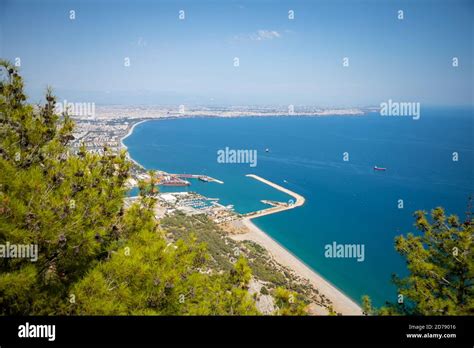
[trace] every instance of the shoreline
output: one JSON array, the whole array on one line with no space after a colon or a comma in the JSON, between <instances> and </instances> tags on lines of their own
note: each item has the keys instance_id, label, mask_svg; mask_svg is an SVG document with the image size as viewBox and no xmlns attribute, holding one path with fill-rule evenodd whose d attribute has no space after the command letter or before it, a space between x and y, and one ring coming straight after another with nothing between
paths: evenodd
<instances>
[{"instance_id":1,"label":"shoreline","mask_svg":"<svg viewBox=\"0 0 474 348\"><path fill-rule=\"evenodd\" d=\"M128 148L124 143L123 141L127 138L132 135L134 130L137 125L144 123L150 120L151 119L146 119L135 123L130 127L128 131L120 140L120 148L126 150L128 159L138 166L139 167L144 169L146 168L139 163L139 162L132 158L128 150Z\"/></svg>"},{"instance_id":2,"label":"shoreline","mask_svg":"<svg viewBox=\"0 0 474 348\"><path fill-rule=\"evenodd\" d=\"M346 315L362 315L362 309L358 304L329 281L319 274L295 255L253 223L250 218L245 218L240 221L247 227L249 232L241 234L232 235L231 238L237 241L250 240L264 247L272 256L277 262L293 271L297 275L305 279L309 280L311 284L331 301L334 311Z\"/></svg>"},{"instance_id":3,"label":"shoreline","mask_svg":"<svg viewBox=\"0 0 474 348\"><path fill-rule=\"evenodd\" d=\"M281 211L295 208L303 205L305 201L304 197L263 178L253 174L247 174L246 176L262 182L293 197L297 200L293 205L286 207L275 207L257 211L255 216L245 217L241 219L242 223L247 227L249 232L242 234L229 236L236 240L250 240L255 242L263 247L274 257L277 262L293 271L297 275L307 280L331 301L335 311L344 315L363 315L361 307L348 296L323 277L292 253L253 223L251 219L270 214L277 213ZM122 148L126 150L128 158L139 166L145 168L130 156L128 149L123 142L126 138L132 135L136 126L154 119L144 119L132 125L127 133L120 141Z\"/></svg>"},{"instance_id":4,"label":"shoreline","mask_svg":"<svg viewBox=\"0 0 474 348\"><path fill-rule=\"evenodd\" d=\"M128 148L124 143L123 141L127 138L132 135L134 130L137 125L144 123L152 119L146 119L135 123L130 127L128 131L120 140L120 142L121 148L127 150L128 153Z\"/></svg>"}]
</instances>

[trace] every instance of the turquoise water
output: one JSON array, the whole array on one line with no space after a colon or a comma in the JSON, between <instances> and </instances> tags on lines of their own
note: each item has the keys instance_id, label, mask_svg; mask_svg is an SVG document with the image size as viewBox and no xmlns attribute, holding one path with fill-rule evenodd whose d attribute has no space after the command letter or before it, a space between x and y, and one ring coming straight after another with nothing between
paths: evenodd
<instances>
[{"instance_id":1,"label":"turquoise water","mask_svg":"<svg viewBox=\"0 0 474 348\"><path fill-rule=\"evenodd\" d=\"M216 118L198 118L152 121L137 126L133 134L125 140L132 157L148 169L160 169L174 173L205 174L224 181L222 185L194 180L188 189L213 198L218 197L222 204L233 204L236 210L242 213L264 208L261 199L288 200L289 196L244 175L254 173L303 195L307 200L303 207L253 220L256 224L307 264L358 302L363 294L369 294L377 306L396 299L395 290L390 281L392 273L405 274L404 260L393 250L394 236L414 231L412 213L417 209L429 210L437 206L444 206L448 212L464 216L468 196L474 192L473 112L469 109L424 109L419 120L400 117L381 117L375 114L359 117L323 117L315 118L293 117L245 118L222 119ZM365 262L358 262L354 259L333 259L324 257L324 246L333 242L365 244ZM258 149L258 161L255 169L246 164L221 164L217 162L217 150L227 147L234 149ZM388 167L386 172L374 172L373 165ZM452 161L452 152L459 152L459 162ZM349 162L343 162L343 152L349 152ZM404 209L398 209L398 199L404 199ZM180 191L184 188L165 189Z\"/></svg>"}]
</instances>

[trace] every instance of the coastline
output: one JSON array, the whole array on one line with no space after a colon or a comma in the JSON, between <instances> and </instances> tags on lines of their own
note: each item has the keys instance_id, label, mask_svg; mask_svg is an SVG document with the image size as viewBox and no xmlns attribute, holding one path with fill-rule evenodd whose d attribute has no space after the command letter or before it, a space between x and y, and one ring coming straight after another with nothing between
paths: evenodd
<instances>
[{"instance_id":1,"label":"coastline","mask_svg":"<svg viewBox=\"0 0 474 348\"><path fill-rule=\"evenodd\" d=\"M296 256L258 227L251 221L251 218L244 218L242 222L248 229L248 233L232 235L231 238L237 241L250 240L264 247L274 258L277 262L293 271L299 276L310 281L310 283L330 300L335 311L344 315L362 315L362 308L349 297L307 265Z\"/></svg>"},{"instance_id":2,"label":"coastline","mask_svg":"<svg viewBox=\"0 0 474 348\"><path fill-rule=\"evenodd\" d=\"M124 143L123 141L127 138L132 135L135 128L138 125L146 122L150 120L149 119L145 119L135 123L130 127L128 131L120 140L120 148L126 150L127 154L127 158L139 167L144 169L144 166L143 166L134 159L131 156L128 150L128 148Z\"/></svg>"},{"instance_id":3,"label":"coastline","mask_svg":"<svg viewBox=\"0 0 474 348\"><path fill-rule=\"evenodd\" d=\"M271 211L272 208L266 209L259 211L253 216L242 218L242 222L247 228L249 232L230 236L232 238L237 241L250 240L255 242L263 247L274 257L277 262L293 271L297 275L307 280L331 301L335 311L344 315L363 315L362 310L360 306L349 297L297 257L266 233L254 224L251 219L289 209L295 208L304 204L305 199L296 193L282 187L256 175L248 174L247 176L262 182L288 194L296 199L296 203L291 206L277 209L277 211ZM151 120L147 119L133 124L126 135L121 138L120 142L123 149L127 150L127 154L128 158L139 166L145 168L130 156L128 149L122 141L132 135L136 126Z\"/></svg>"},{"instance_id":4,"label":"coastline","mask_svg":"<svg viewBox=\"0 0 474 348\"><path fill-rule=\"evenodd\" d=\"M150 120L151 119L146 119L135 123L130 127L128 131L120 140L120 142L121 148L127 150L128 153L128 148L124 143L123 141L127 138L132 135L134 130L137 125L144 123ZM130 158L131 160L131 156L129 156ZM136 164L136 161L135 162Z\"/></svg>"}]
</instances>

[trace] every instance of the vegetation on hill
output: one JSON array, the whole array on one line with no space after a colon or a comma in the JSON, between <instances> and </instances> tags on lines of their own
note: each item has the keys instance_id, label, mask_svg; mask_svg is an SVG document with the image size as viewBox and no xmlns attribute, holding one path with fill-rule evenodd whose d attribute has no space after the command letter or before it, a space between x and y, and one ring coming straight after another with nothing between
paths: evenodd
<instances>
[{"instance_id":1,"label":"vegetation on hill","mask_svg":"<svg viewBox=\"0 0 474 348\"><path fill-rule=\"evenodd\" d=\"M163 230L167 239L172 242L182 239L195 241L204 243L209 253L209 267L214 272L232 272L237 267L240 259L245 260L254 279L264 284L262 295L272 294L278 307L277 312L282 314L285 310L289 313L298 314L307 313L303 310L311 301L327 308L329 312L331 303L310 284L306 281L298 277L291 271L275 262L265 249L257 243L247 240L239 242L234 240L224 231L204 214L200 215L187 216L182 213L178 212L160 220L160 226ZM283 294L287 296L277 296Z\"/></svg>"}]
</instances>

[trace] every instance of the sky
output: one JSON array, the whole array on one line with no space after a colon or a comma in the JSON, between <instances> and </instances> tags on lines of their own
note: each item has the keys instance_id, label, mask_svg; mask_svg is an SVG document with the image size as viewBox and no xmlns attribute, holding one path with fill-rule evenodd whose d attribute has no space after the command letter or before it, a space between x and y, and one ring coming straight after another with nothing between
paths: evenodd
<instances>
[{"instance_id":1,"label":"sky","mask_svg":"<svg viewBox=\"0 0 474 348\"><path fill-rule=\"evenodd\" d=\"M262 0L242 1L220 0L162 1L118 1L0 0L0 57L15 62L16 57L21 59L20 70L26 81L27 91L32 102L39 100L47 86L52 86L58 97L72 101L102 104L129 104L268 105L308 105L328 107L371 106L389 100L419 102L428 105L474 105L473 41L474 1L465 0L357 1ZM453 67L453 56L458 58L458 67ZM289 10L294 11L294 19L289 18ZM403 19L399 19L399 10L403 10ZM349 66L342 65L347 56ZM178 18L182 9L185 19ZM71 19L71 10L75 12L75 18ZM130 65L124 66L128 57Z\"/></svg>"}]
</instances>

